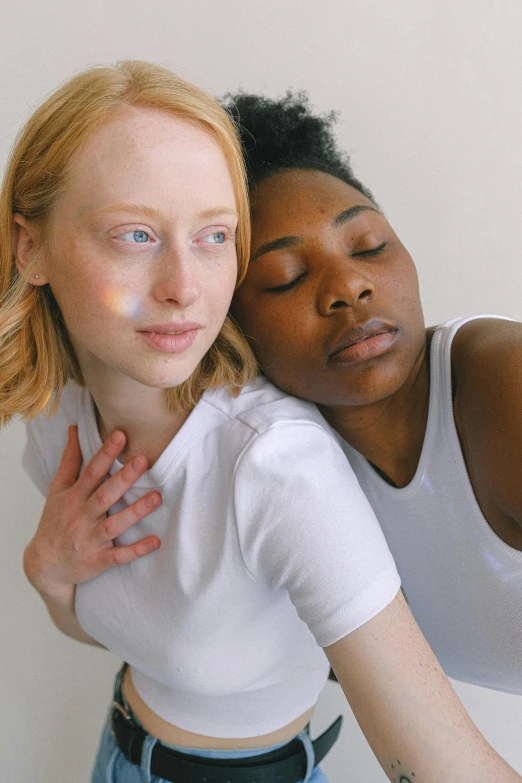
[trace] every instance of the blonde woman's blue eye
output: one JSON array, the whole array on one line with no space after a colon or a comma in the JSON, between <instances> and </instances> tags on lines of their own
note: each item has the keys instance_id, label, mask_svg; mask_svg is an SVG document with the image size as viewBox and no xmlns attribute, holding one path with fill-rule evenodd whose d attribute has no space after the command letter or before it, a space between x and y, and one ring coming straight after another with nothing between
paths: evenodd
<instances>
[{"instance_id":1,"label":"blonde woman's blue eye","mask_svg":"<svg viewBox=\"0 0 522 783\"><path fill-rule=\"evenodd\" d=\"M150 238L147 232L140 230L135 230L124 233L120 238L131 242L140 243L146 243Z\"/></svg>"},{"instance_id":2,"label":"blonde woman's blue eye","mask_svg":"<svg viewBox=\"0 0 522 783\"><path fill-rule=\"evenodd\" d=\"M214 232L204 237L204 241L210 243L221 244L226 241L226 236L225 232L219 231L218 232Z\"/></svg>"}]
</instances>

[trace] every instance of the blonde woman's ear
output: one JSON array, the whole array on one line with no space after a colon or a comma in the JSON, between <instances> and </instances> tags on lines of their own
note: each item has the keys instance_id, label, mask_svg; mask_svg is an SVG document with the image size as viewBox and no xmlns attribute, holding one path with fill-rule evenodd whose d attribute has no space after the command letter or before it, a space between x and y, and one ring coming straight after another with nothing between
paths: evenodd
<instances>
[{"instance_id":1,"label":"blonde woman's ear","mask_svg":"<svg viewBox=\"0 0 522 783\"><path fill-rule=\"evenodd\" d=\"M30 269L30 275L29 282L35 285L44 285L49 282L48 278L41 267L43 265L37 263L38 250L41 246L40 239L40 231L39 227L28 221L22 214L15 213L13 216L13 228L12 249L16 265L20 275L25 275Z\"/></svg>"}]
</instances>

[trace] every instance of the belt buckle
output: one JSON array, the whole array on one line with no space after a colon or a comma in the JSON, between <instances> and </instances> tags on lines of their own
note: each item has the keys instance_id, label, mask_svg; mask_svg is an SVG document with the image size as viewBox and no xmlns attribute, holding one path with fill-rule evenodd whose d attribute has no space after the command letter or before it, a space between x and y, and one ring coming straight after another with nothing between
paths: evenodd
<instances>
[{"instance_id":1,"label":"belt buckle","mask_svg":"<svg viewBox=\"0 0 522 783\"><path fill-rule=\"evenodd\" d=\"M115 708L121 713L125 720L130 721L132 720L131 716L127 712L121 704L114 700L111 706L111 712ZM111 724L111 734L114 740L116 739L114 729ZM112 725L112 720L111 723Z\"/></svg>"}]
</instances>

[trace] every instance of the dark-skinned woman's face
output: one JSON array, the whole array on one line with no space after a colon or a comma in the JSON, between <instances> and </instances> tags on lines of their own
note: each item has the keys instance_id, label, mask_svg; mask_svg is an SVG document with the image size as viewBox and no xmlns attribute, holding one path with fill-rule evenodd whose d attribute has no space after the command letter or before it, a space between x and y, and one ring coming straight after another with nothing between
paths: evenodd
<instances>
[{"instance_id":1,"label":"dark-skinned woman's face","mask_svg":"<svg viewBox=\"0 0 522 783\"><path fill-rule=\"evenodd\" d=\"M384 399L400 389L424 349L425 334L416 273L412 259L378 208L357 190L333 176L310 170L285 170L263 180L251 194L253 233L249 271L233 302L233 313L249 340L266 375L285 391L323 405L364 405Z\"/></svg>"}]
</instances>

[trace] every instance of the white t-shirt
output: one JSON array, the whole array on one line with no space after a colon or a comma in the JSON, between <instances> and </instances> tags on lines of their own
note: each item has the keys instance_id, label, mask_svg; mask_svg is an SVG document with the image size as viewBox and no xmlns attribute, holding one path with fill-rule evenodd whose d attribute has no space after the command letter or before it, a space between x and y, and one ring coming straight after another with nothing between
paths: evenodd
<instances>
[{"instance_id":1,"label":"white t-shirt","mask_svg":"<svg viewBox=\"0 0 522 783\"><path fill-rule=\"evenodd\" d=\"M153 533L162 540L160 549L129 564L116 567L77 588L76 611L81 626L95 639L131 664L133 684L147 705L164 719L188 731L219 737L248 737L272 732L292 721L314 705L327 677L329 665L321 647L330 645L371 619L395 597L400 584L395 565L378 523L338 443L315 407L286 395L260 377L234 398L227 389L208 390L162 455L111 510L112 514L153 488L161 490L163 505L121 536L124 545ZM52 418L39 417L28 424L28 441L23 460L25 469L44 495L57 469L67 437L67 425L77 423L84 464L102 447L90 392L71 383L64 390L59 412ZM111 473L122 467L116 460Z\"/></svg>"}]
</instances>

